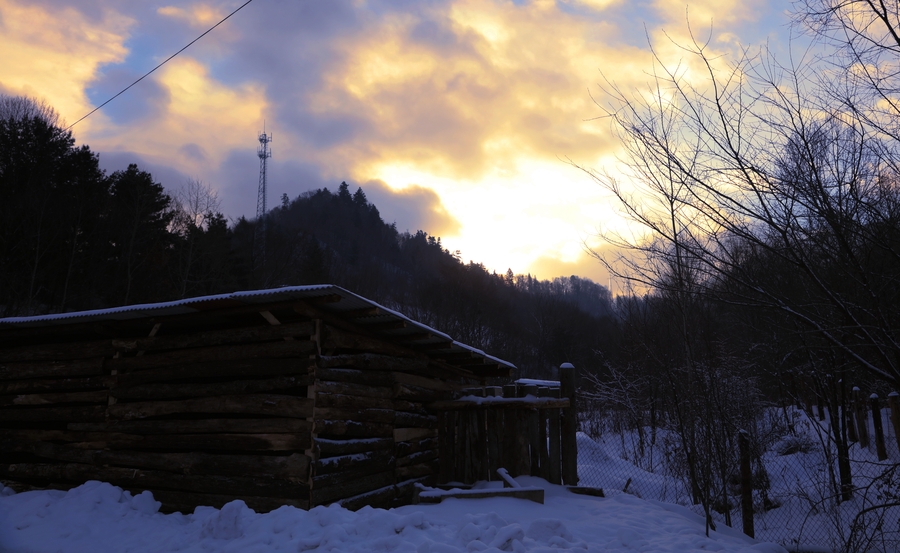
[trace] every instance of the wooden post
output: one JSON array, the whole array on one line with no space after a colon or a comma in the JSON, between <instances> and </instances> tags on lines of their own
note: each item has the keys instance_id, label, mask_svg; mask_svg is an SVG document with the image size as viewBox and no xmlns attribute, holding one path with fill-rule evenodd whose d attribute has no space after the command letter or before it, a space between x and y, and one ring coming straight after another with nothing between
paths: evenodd
<instances>
[{"instance_id":1,"label":"wooden post","mask_svg":"<svg viewBox=\"0 0 900 553\"><path fill-rule=\"evenodd\" d=\"M753 513L752 487L752 477L749 435L745 430L741 430L738 436L740 461L741 481L741 508L743 528L743 532L751 538L755 537Z\"/></svg>"},{"instance_id":2,"label":"wooden post","mask_svg":"<svg viewBox=\"0 0 900 553\"><path fill-rule=\"evenodd\" d=\"M869 438L867 420L867 412L861 396L861 392L858 387L854 387L852 393L855 414L856 418L859 442L860 447L865 448L869 446Z\"/></svg>"},{"instance_id":3,"label":"wooden post","mask_svg":"<svg viewBox=\"0 0 900 553\"><path fill-rule=\"evenodd\" d=\"M891 392L888 396L888 404L890 408L890 418L891 420L896 442L899 450L900 450L900 395L896 392Z\"/></svg>"},{"instance_id":4,"label":"wooden post","mask_svg":"<svg viewBox=\"0 0 900 553\"><path fill-rule=\"evenodd\" d=\"M520 408L512 410L515 415L517 422L517 428L518 432L516 438L517 447L516 456L516 462L514 476L531 475L531 463L530 438L531 434L530 429L530 418L528 409ZM517 386L517 397L524 397L526 393L524 386Z\"/></svg>"},{"instance_id":5,"label":"wooden post","mask_svg":"<svg viewBox=\"0 0 900 553\"><path fill-rule=\"evenodd\" d=\"M741 520L744 525L744 533L751 537L754 537L753 521L753 472L750 466L750 434L745 430L741 430L738 434L738 447L741 459Z\"/></svg>"},{"instance_id":6,"label":"wooden post","mask_svg":"<svg viewBox=\"0 0 900 553\"><path fill-rule=\"evenodd\" d=\"M549 467L549 461L547 437L547 428L548 410L537 410L538 416L538 441L540 469L540 477L548 481L550 480ZM549 387L540 387L538 390L538 397L550 397Z\"/></svg>"},{"instance_id":7,"label":"wooden post","mask_svg":"<svg viewBox=\"0 0 900 553\"><path fill-rule=\"evenodd\" d=\"M877 456L880 461L886 460L888 457L886 451L885 441L884 436L883 425L880 408L879 398L877 394L873 393L870 397L870 404L872 412L876 448Z\"/></svg>"},{"instance_id":8,"label":"wooden post","mask_svg":"<svg viewBox=\"0 0 900 553\"><path fill-rule=\"evenodd\" d=\"M564 484L573 486L578 484L577 463L577 441L576 437L577 427L576 388L576 369L571 363L563 363L559 369L561 396L569 398L570 406L562 410L561 434L562 444L562 478Z\"/></svg>"},{"instance_id":9,"label":"wooden post","mask_svg":"<svg viewBox=\"0 0 900 553\"><path fill-rule=\"evenodd\" d=\"M528 441L531 467L530 474L533 476L540 476L540 458L539 431L538 427L539 423L539 414L537 409L526 409L528 424ZM527 385L523 387L524 395L538 396L538 387L535 385Z\"/></svg>"},{"instance_id":10,"label":"wooden post","mask_svg":"<svg viewBox=\"0 0 900 553\"><path fill-rule=\"evenodd\" d=\"M560 409L556 408L548 409L549 443L549 481L554 484L561 485L561 450ZM560 398L560 388L552 388L550 391L551 397Z\"/></svg>"},{"instance_id":11,"label":"wooden post","mask_svg":"<svg viewBox=\"0 0 900 553\"><path fill-rule=\"evenodd\" d=\"M475 421L477 425L476 433L475 437L477 441L475 451L476 462L475 463L476 480L483 480L488 481L491 477L489 470L488 440L487 423L487 416L486 409L480 408L475 413Z\"/></svg>"},{"instance_id":12,"label":"wooden post","mask_svg":"<svg viewBox=\"0 0 900 553\"><path fill-rule=\"evenodd\" d=\"M451 412L443 411L438 414L439 436L439 483L443 484L452 480L454 463L453 456L454 451L455 421Z\"/></svg>"},{"instance_id":13,"label":"wooden post","mask_svg":"<svg viewBox=\"0 0 900 553\"><path fill-rule=\"evenodd\" d=\"M517 457L517 436L518 432L517 423L517 419L515 411L510 409L499 409L499 418L502 423L502 443L501 452L502 454L500 466L508 471L515 471L518 462ZM512 398L516 397L516 385L503 385L503 397L508 398Z\"/></svg>"}]
</instances>

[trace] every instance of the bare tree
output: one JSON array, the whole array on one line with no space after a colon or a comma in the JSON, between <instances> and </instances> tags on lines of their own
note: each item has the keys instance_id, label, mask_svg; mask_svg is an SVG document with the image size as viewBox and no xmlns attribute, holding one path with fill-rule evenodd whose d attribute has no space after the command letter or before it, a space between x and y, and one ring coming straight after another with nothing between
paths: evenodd
<instances>
[{"instance_id":1,"label":"bare tree","mask_svg":"<svg viewBox=\"0 0 900 553\"><path fill-rule=\"evenodd\" d=\"M25 96L11 96L0 93L0 119L8 119L19 121L26 119L40 118L50 126L59 126L60 122L58 114L54 108L44 100Z\"/></svg>"}]
</instances>

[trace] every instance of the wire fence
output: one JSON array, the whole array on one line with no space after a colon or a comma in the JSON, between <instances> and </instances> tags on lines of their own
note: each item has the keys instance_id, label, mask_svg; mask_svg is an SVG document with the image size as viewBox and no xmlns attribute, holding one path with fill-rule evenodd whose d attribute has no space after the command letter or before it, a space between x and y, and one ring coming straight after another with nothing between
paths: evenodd
<instances>
[{"instance_id":1,"label":"wire fence","mask_svg":"<svg viewBox=\"0 0 900 553\"><path fill-rule=\"evenodd\" d=\"M721 451L694 449L692 463L687 452L691 448L673 426L658 418L656 426L634 425L634 412L626 413L589 400L581 401L578 465L579 484L603 488L607 496L626 493L645 499L679 504L708 519L712 530L724 525L752 534L760 541L776 542L793 551L900 551L900 442L891 409L859 410L851 404L836 408L833 418L827 406L785 405L765 409L755 428L748 429L752 446L745 460L750 470L742 477L737 434L723 437ZM752 528L745 526L742 516L742 493L752 498Z\"/></svg>"}]
</instances>

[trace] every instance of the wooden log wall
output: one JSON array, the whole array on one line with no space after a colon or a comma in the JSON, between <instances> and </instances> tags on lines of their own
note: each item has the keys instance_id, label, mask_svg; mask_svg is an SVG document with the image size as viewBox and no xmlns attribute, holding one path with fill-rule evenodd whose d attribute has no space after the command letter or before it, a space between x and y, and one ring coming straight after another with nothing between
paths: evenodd
<instances>
[{"instance_id":1,"label":"wooden log wall","mask_svg":"<svg viewBox=\"0 0 900 553\"><path fill-rule=\"evenodd\" d=\"M512 476L529 475L538 476L552 483L573 485L577 484L576 462L577 454L574 432L574 424L567 426L565 417L572 403L571 397L560 397L560 387L549 387L508 385L466 391L470 395L487 398L483 401L475 399L465 399L432 403L428 407L438 413L439 441L439 482L443 484L455 482L470 484L480 480L498 480L497 468L505 468ZM571 439L563 439L565 432L572 432Z\"/></svg>"},{"instance_id":2,"label":"wooden log wall","mask_svg":"<svg viewBox=\"0 0 900 553\"><path fill-rule=\"evenodd\" d=\"M315 370L315 383L310 396L315 396L313 466L311 506L340 502L351 509L367 505L386 507L411 501L414 482L435 480L438 470L438 418L424 406L428 403L451 398L465 384L448 380L429 367L427 360L366 353L345 353L319 356ZM341 351L347 352L349 340L341 339ZM335 341L336 329L329 329L330 338Z\"/></svg>"},{"instance_id":3,"label":"wooden log wall","mask_svg":"<svg viewBox=\"0 0 900 553\"><path fill-rule=\"evenodd\" d=\"M244 499L251 508L264 511L286 504L308 509L310 502L310 489L313 401L309 396L315 350L313 322L261 325L253 317L235 327L219 324L211 330L186 333L184 324L177 333L167 334L166 325L152 325L143 338L77 341L0 348L0 480L17 490L51 487L65 490L92 479L104 480L136 493L150 489L166 511L191 510L198 505L220 506L235 498Z\"/></svg>"}]
</instances>

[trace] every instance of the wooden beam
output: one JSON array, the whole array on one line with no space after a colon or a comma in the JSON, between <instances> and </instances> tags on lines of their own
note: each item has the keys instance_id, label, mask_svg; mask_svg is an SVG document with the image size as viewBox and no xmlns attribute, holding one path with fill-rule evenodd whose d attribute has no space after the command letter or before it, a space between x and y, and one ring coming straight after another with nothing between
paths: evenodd
<instances>
[{"instance_id":1,"label":"wooden beam","mask_svg":"<svg viewBox=\"0 0 900 553\"><path fill-rule=\"evenodd\" d=\"M279 392L307 387L314 380L311 374L281 376L263 380L231 380L222 382L204 383L180 383L148 384L121 388L113 387L109 393L118 400L157 400L183 398L196 398L200 397Z\"/></svg>"},{"instance_id":2,"label":"wooden beam","mask_svg":"<svg viewBox=\"0 0 900 553\"><path fill-rule=\"evenodd\" d=\"M110 421L99 423L68 423L67 428L72 431L91 432L113 432L146 435L159 434L192 434L225 433L267 434L288 433L308 434L312 429L312 422L304 419L283 418L241 419L228 418L224 419L207 418L203 419L177 420L144 420Z\"/></svg>"},{"instance_id":3,"label":"wooden beam","mask_svg":"<svg viewBox=\"0 0 900 553\"><path fill-rule=\"evenodd\" d=\"M240 359L278 358L291 357L305 357L314 351L314 343L309 341L297 341L293 342L280 342L260 343L206 347L162 352L141 357L127 357L107 360L107 368L120 371L141 370L177 364L187 364L220 361L225 362Z\"/></svg>"},{"instance_id":4,"label":"wooden beam","mask_svg":"<svg viewBox=\"0 0 900 553\"><path fill-rule=\"evenodd\" d=\"M130 403L120 403L108 407L108 414L111 419L130 420L176 414L199 413L257 414L295 418L311 417L313 413L313 400L303 397L272 394L247 394L189 399L177 401L149 401Z\"/></svg>"}]
</instances>

